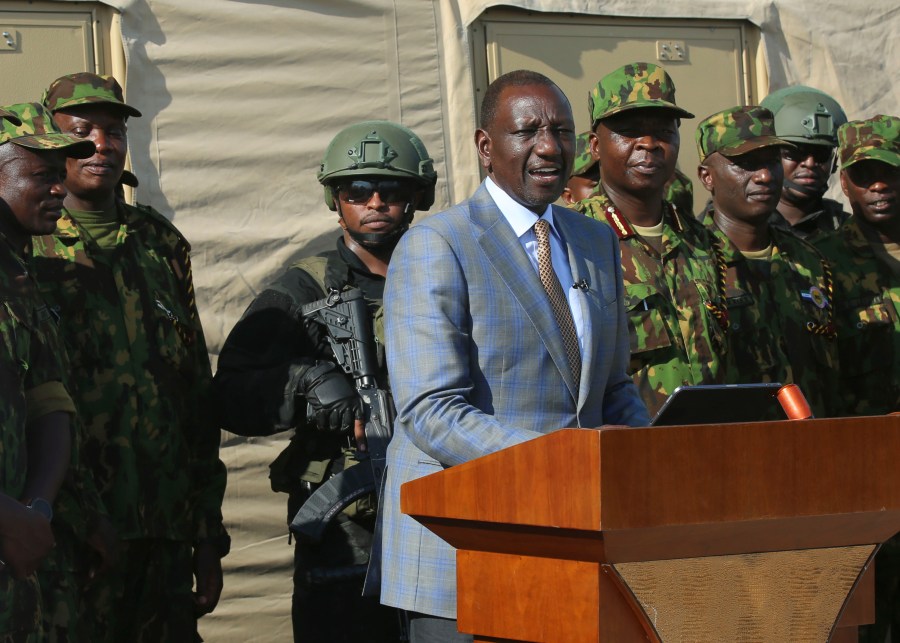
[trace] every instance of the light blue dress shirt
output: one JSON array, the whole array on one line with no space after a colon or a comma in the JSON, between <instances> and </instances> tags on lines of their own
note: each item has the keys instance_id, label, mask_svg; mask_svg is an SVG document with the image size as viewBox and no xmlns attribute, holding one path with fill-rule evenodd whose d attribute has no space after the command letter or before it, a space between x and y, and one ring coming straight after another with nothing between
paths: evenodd
<instances>
[{"instance_id":1,"label":"light blue dress shirt","mask_svg":"<svg viewBox=\"0 0 900 643\"><path fill-rule=\"evenodd\" d=\"M540 218L547 220L550 230L551 257L554 270L566 296L571 311L579 342L579 347L583 357L585 327L588 322L582 304L583 290L575 288L565 242L554 224L552 208L549 204ZM511 226L530 260L537 274L538 271L537 248L538 243L533 228L539 217L533 212L513 199L488 176L485 180L485 186L501 213Z\"/></svg>"}]
</instances>

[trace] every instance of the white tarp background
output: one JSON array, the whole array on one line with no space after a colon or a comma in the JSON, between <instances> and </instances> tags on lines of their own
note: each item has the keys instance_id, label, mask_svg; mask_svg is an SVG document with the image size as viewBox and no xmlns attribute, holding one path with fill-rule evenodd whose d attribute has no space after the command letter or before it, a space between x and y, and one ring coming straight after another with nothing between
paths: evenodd
<instances>
[{"instance_id":1,"label":"white tarp background","mask_svg":"<svg viewBox=\"0 0 900 643\"><path fill-rule=\"evenodd\" d=\"M122 12L122 30L128 67L127 100L141 109L145 117L129 122L131 161L141 184L135 196L172 218L193 244L193 265L198 300L211 351L216 354L225 336L259 288L301 256L332 246L337 235L336 216L325 208L315 173L327 143L340 128L359 119L386 118L402 122L422 136L440 174L434 212L469 194L480 180L473 145L475 102L468 26L497 1L478 0L104 0ZM900 111L897 0L855 2L828 0L509 0L501 4L542 12L661 18L748 19L761 29L771 89L800 82L835 95L852 118ZM291 547L286 544L284 498L268 490L267 467L287 438L244 439L224 434L222 456L230 471L224 517L234 537L233 552L226 560L226 589L216 614L203 619L201 632L208 641L289 641Z\"/></svg>"}]
</instances>

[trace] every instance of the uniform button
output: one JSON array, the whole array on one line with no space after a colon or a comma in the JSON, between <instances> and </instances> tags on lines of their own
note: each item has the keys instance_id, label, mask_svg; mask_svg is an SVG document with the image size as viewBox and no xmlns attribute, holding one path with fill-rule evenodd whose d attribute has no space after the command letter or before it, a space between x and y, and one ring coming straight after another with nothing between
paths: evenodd
<instances>
[{"instance_id":1,"label":"uniform button","mask_svg":"<svg viewBox=\"0 0 900 643\"><path fill-rule=\"evenodd\" d=\"M735 322L732 325L733 330L738 331L736 330L740 330L741 326L740 323Z\"/></svg>"},{"instance_id":2,"label":"uniform button","mask_svg":"<svg viewBox=\"0 0 900 643\"><path fill-rule=\"evenodd\" d=\"M864 329L867 324L866 322L860 321L856 324L857 329Z\"/></svg>"}]
</instances>

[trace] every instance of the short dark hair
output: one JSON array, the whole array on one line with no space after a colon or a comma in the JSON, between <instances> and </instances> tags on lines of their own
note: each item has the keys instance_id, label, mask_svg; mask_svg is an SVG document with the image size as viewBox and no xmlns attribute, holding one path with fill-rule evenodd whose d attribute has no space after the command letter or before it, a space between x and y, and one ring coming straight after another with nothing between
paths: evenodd
<instances>
[{"instance_id":1,"label":"short dark hair","mask_svg":"<svg viewBox=\"0 0 900 643\"><path fill-rule=\"evenodd\" d=\"M505 88L514 86L541 85L559 89L558 85L546 76L534 71L521 69L512 71L502 75L493 81L488 87L482 100L480 114L480 128L485 129L490 127L496 115L499 97ZM560 93L564 95L561 89Z\"/></svg>"}]
</instances>

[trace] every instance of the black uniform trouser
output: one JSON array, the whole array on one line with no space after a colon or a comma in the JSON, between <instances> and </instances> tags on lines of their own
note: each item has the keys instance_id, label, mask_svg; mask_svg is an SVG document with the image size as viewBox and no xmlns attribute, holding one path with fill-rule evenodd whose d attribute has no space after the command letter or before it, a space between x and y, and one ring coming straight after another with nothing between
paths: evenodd
<instances>
[{"instance_id":1,"label":"black uniform trouser","mask_svg":"<svg viewBox=\"0 0 900 643\"><path fill-rule=\"evenodd\" d=\"M352 518L345 514L340 514L326 529L321 543L315 545L299 542L295 542L294 559L294 591L292 599L292 623L295 643L398 643L401 629L397 610L380 604L377 597L361 596L374 525L374 515ZM305 494L292 495L288 506L292 517L301 504Z\"/></svg>"}]
</instances>

